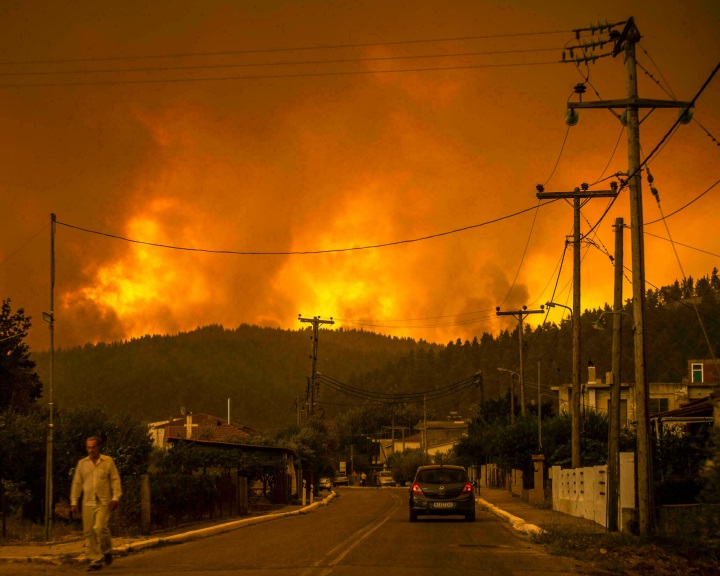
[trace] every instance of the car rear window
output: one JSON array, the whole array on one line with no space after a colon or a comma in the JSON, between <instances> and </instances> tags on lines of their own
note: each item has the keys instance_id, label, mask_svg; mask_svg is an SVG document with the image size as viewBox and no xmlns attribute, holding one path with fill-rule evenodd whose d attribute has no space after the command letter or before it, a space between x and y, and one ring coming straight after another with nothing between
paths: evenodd
<instances>
[{"instance_id":1,"label":"car rear window","mask_svg":"<svg viewBox=\"0 0 720 576\"><path fill-rule=\"evenodd\" d=\"M445 484L466 482L466 473L464 470L454 469L436 469L434 470L424 470L419 472L417 481L423 483Z\"/></svg>"}]
</instances>

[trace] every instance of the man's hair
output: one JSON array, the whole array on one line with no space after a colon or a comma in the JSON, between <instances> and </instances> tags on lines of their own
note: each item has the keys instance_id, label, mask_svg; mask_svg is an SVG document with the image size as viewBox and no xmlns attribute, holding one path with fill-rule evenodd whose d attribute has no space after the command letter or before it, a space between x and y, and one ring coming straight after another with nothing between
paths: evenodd
<instances>
[{"instance_id":1,"label":"man's hair","mask_svg":"<svg viewBox=\"0 0 720 576\"><path fill-rule=\"evenodd\" d=\"M101 447L101 442L99 438L95 436L91 436L86 439L86 444L90 441L94 441L98 447Z\"/></svg>"}]
</instances>

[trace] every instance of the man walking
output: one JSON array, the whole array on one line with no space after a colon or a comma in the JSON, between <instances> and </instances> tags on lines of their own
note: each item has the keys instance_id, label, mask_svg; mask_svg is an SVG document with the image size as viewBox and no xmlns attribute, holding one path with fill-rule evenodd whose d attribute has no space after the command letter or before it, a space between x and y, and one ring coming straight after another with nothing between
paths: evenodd
<instances>
[{"instance_id":1,"label":"man walking","mask_svg":"<svg viewBox=\"0 0 720 576\"><path fill-rule=\"evenodd\" d=\"M113 459L100 453L100 443L98 438L91 437L86 440L87 457L78 461L73 478L71 490L71 510L75 515L78 511L78 501L82 493L82 514L83 528L88 550L87 556L91 563L87 571L101 570L103 561L108 565L112 563L112 546L110 532L108 525L111 512L116 509L122 493L120 477Z\"/></svg>"}]
</instances>

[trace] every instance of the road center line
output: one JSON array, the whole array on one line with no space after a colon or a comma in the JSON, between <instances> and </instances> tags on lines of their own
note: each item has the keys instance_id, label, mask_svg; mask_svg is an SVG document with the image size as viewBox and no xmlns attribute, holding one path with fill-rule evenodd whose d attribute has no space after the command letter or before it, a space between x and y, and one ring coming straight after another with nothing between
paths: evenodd
<instances>
[{"instance_id":1,"label":"road center line","mask_svg":"<svg viewBox=\"0 0 720 576\"><path fill-rule=\"evenodd\" d=\"M325 559L337 554L332 560L322 560L317 562L313 565L313 569L325 564L326 569L317 573L321 576L325 576L331 572L333 567L336 565L359 544L387 522L395 512L403 503L397 496L393 494L394 503L390 510L374 522L361 528L350 536L344 541L331 550L326 554ZM311 569L302 573L303 576L315 571Z\"/></svg>"}]
</instances>

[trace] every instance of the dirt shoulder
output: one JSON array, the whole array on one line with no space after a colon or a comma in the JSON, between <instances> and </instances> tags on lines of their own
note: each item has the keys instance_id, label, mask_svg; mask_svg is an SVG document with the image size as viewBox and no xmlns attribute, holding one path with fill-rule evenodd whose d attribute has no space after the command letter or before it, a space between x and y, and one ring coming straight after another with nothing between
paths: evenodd
<instances>
[{"instance_id":1,"label":"dirt shoulder","mask_svg":"<svg viewBox=\"0 0 720 576\"><path fill-rule=\"evenodd\" d=\"M680 574L684 576L720 576L720 541L683 538L665 539L655 538L651 541L643 541L637 536L605 533L599 534L585 533L575 530L559 528L554 530L533 536L532 540L553 554L566 556L594 564L599 568L601 573L629 576L676 576Z\"/></svg>"}]
</instances>

